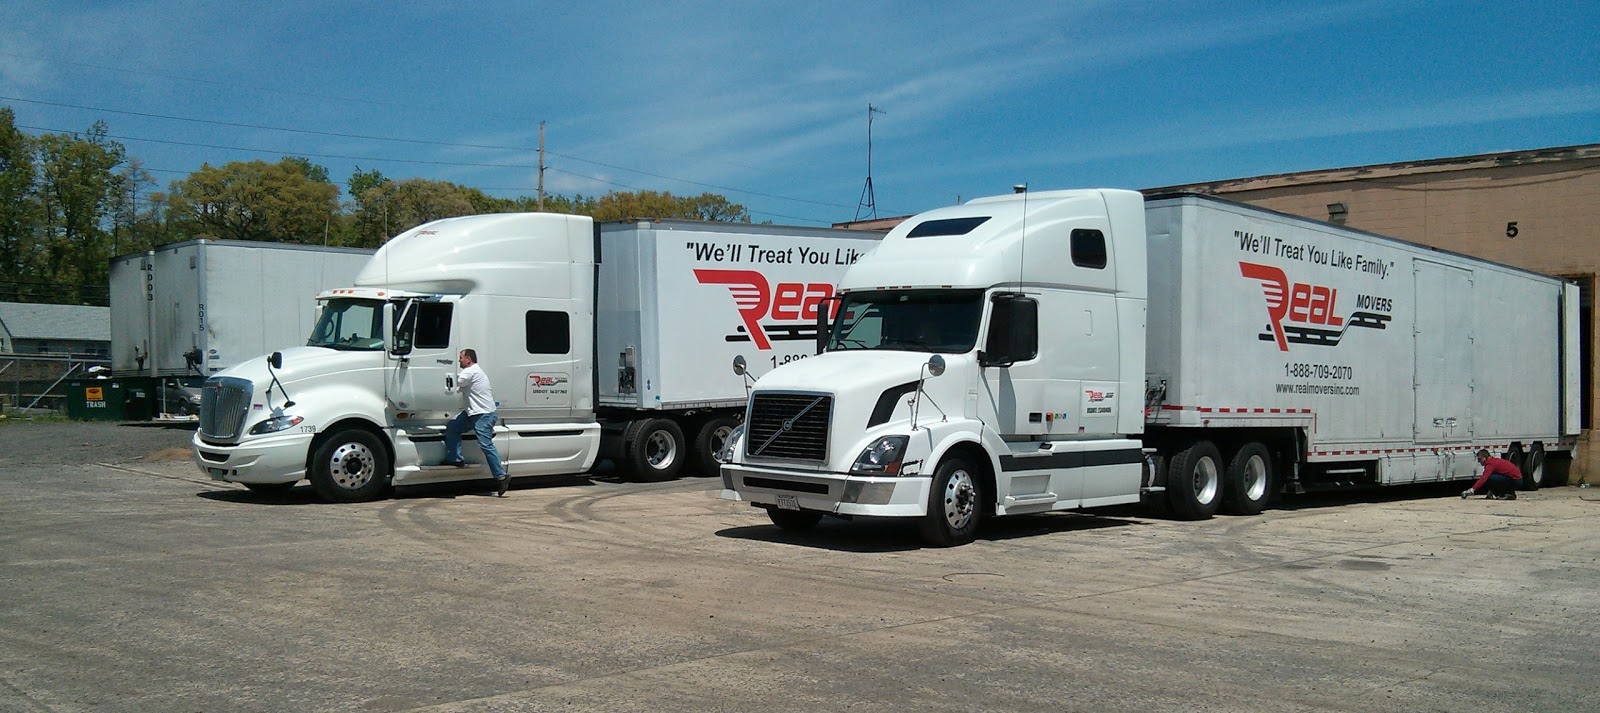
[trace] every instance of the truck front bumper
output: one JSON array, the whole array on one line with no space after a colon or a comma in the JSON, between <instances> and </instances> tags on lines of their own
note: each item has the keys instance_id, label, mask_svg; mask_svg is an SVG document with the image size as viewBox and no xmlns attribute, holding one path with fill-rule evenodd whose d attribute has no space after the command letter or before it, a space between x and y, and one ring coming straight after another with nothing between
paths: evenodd
<instances>
[{"instance_id":1,"label":"truck front bumper","mask_svg":"<svg viewBox=\"0 0 1600 713\"><path fill-rule=\"evenodd\" d=\"M926 477L867 477L809 471L797 471L738 464L725 464L720 468L724 486L719 495L722 499L747 502L762 506L820 511L840 515L879 517L920 517L926 513L931 479Z\"/></svg>"},{"instance_id":2,"label":"truck front bumper","mask_svg":"<svg viewBox=\"0 0 1600 713\"><path fill-rule=\"evenodd\" d=\"M261 484L294 483L304 478L308 449L315 434L282 434L253 439L237 445L219 445L202 442L197 432L193 440L193 460L202 472L215 480L238 483Z\"/></svg>"}]
</instances>

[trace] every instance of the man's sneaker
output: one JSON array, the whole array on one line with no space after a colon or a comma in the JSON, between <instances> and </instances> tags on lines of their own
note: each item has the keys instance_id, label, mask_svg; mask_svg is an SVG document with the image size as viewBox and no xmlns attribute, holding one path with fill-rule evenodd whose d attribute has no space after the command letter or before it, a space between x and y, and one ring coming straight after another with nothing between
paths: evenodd
<instances>
[{"instance_id":1,"label":"man's sneaker","mask_svg":"<svg viewBox=\"0 0 1600 713\"><path fill-rule=\"evenodd\" d=\"M1517 496L1515 492L1509 492L1500 498L1506 500L1516 500Z\"/></svg>"}]
</instances>

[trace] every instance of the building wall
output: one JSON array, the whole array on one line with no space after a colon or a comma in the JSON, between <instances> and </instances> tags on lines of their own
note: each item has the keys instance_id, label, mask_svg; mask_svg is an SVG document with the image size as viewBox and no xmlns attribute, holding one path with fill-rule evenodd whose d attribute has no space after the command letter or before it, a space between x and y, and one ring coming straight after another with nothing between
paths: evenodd
<instances>
[{"instance_id":1,"label":"building wall","mask_svg":"<svg viewBox=\"0 0 1600 713\"><path fill-rule=\"evenodd\" d=\"M1596 274L1600 272L1600 145L1285 175L1158 189L1198 191L1318 220L1330 220L1329 204L1343 204L1345 225L1557 276L1578 279L1591 305ZM1600 444L1586 429L1572 479L1600 480ZM1588 375L1590 414L1599 414L1595 373L1592 366ZM1591 310L1589 329L1590 354L1600 343Z\"/></svg>"}]
</instances>

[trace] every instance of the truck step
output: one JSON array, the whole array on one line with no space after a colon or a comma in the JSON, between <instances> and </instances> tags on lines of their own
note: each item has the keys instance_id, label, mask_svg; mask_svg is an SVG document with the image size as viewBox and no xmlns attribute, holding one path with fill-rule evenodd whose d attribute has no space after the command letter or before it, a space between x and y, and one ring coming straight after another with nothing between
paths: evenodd
<instances>
[{"instance_id":1,"label":"truck step","mask_svg":"<svg viewBox=\"0 0 1600 713\"><path fill-rule=\"evenodd\" d=\"M1014 513L1034 509L1047 509L1060 499L1055 493L1042 493L1018 496L1007 496L1004 500L1003 505L1008 513Z\"/></svg>"}]
</instances>

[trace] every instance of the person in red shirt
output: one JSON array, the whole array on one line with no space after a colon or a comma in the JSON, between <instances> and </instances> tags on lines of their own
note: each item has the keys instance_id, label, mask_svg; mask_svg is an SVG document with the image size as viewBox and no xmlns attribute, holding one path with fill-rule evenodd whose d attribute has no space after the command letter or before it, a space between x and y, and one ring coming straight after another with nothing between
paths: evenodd
<instances>
[{"instance_id":1,"label":"person in red shirt","mask_svg":"<svg viewBox=\"0 0 1600 713\"><path fill-rule=\"evenodd\" d=\"M1519 468L1508 460L1492 456L1488 450L1484 449L1478 451L1476 458L1478 463L1484 467L1483 473L1472 486L1460 494L1463 499L1486 490L1488 499L1516 500L1516 491L1520 486L1522 475Z\"/></svg>"}]
</instances>

